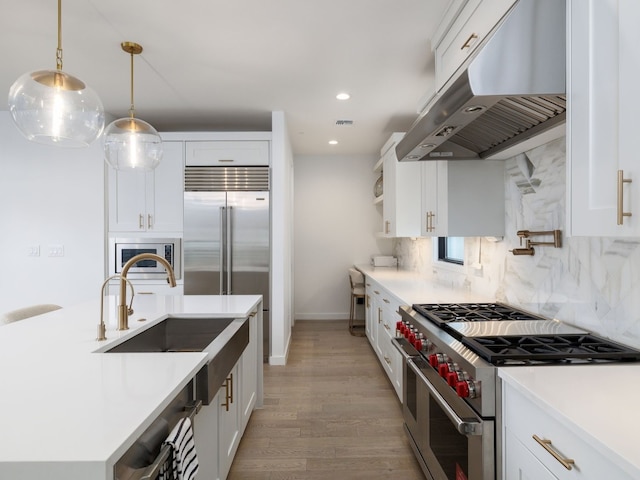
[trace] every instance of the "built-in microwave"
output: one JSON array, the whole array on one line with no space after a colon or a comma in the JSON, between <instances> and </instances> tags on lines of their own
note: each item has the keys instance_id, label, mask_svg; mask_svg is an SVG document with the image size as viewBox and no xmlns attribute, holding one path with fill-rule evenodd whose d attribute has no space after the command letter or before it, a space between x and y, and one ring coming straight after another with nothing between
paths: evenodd
<instances>
[{"instance_id":1,"label":"built-in microwave","mask_svg":"<svg viewBox=\"0 0 640 480\"><path fill-rule=\"evenodd\" d=\"M181 261L182 247L180 238L109 238L109 275L121 274L124 266L130 259L139 254L146 253L151 253L161 256L172 266L176 279L181 278ZM166 277L166 270L160 262L152 259L143 259L131 266L127 274L128 279L161 279Z\"/></svg>"}]
</instances>

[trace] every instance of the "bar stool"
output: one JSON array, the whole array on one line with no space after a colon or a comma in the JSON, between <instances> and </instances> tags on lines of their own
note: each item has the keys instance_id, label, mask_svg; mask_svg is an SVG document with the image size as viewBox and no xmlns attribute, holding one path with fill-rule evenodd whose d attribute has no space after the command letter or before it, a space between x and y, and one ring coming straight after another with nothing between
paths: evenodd
<instances>
[{"instance_id":1,"label":"bar stool","mask_svg":"<svg viewBox=\"0 0 640 480\"><path fill-rule=\"evenodd\" d=\"M356 306L359 298L365 300L365 281L364 276L361 272L354 268L349 268L348 272L349 276L350 286L351 291L350 304L349 331L351 335L358 336L364 336L364 332L360 332L356 333L355 330L356 326L354 325Z\"/></svg>"},{"instance_id":2,"label":"bar stool","mask_svg":"<svg viewBox=\"0 0 640 480\"><path fill-rule=\"evenodd\" d=\"M0 316L0 325L5 324L39 315L62 308L61 306L53 304L38 304L7 312Z\"/></svg>"}]
</instances>

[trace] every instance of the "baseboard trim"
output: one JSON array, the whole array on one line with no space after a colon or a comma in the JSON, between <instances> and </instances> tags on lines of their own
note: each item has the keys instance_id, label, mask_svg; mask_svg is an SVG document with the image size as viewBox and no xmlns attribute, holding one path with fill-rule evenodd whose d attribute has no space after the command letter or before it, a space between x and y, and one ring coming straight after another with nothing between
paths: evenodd
<instances>
[{"instance_id":1,"label":"baseboard trim","mask_svg":"<svg viewBox=\"0 0 640 480\"><path fill-rule=\"evenodd\" d=\"M296 321L301 320L341 320L348 321L349 317L349 313L306 313L304 314L296 314L295 317Z\"/></svg>"}]
</instances>

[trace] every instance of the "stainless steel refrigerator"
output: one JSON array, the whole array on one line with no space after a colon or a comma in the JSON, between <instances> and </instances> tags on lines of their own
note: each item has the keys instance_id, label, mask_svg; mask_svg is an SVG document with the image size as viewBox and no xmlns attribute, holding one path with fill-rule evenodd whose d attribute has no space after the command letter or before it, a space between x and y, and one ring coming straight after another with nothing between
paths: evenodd
<instances>
[{"instance_id":1,"label":"stainless steel refrigerator","mask_svg":"<svg viewBox=\"0 0 640 480\"><path fill-rule=\"evenodd\" d=\"M270 303L270 219L269 196L269 167L219 167L187 166L185 172L184 217L184 294L191 295L261 294L263 298L263 355L266 361L270 352L269 343L270 321L269 309Z\"/></svg>"}]
</instances>

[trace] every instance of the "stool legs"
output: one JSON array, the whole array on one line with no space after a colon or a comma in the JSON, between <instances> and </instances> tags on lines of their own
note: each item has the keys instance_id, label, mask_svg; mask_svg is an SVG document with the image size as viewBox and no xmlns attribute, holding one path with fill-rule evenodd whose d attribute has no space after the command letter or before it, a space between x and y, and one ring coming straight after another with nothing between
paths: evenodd
<instances>
[{"instance_id":1,"label":"stool legs","mask_svg":"<svg viewBox=\"0 0 640 480\"><path fill-rule=\"evenodd\" d=\"M350 305L349 327L349 331L351 335L358 336L363 336L365 335L360 335L355 333L354 330L355 325L354 324L356 310L357 300L357 298L363 298L357 295L351 294Z\"/></svg>"}]
</instances>

